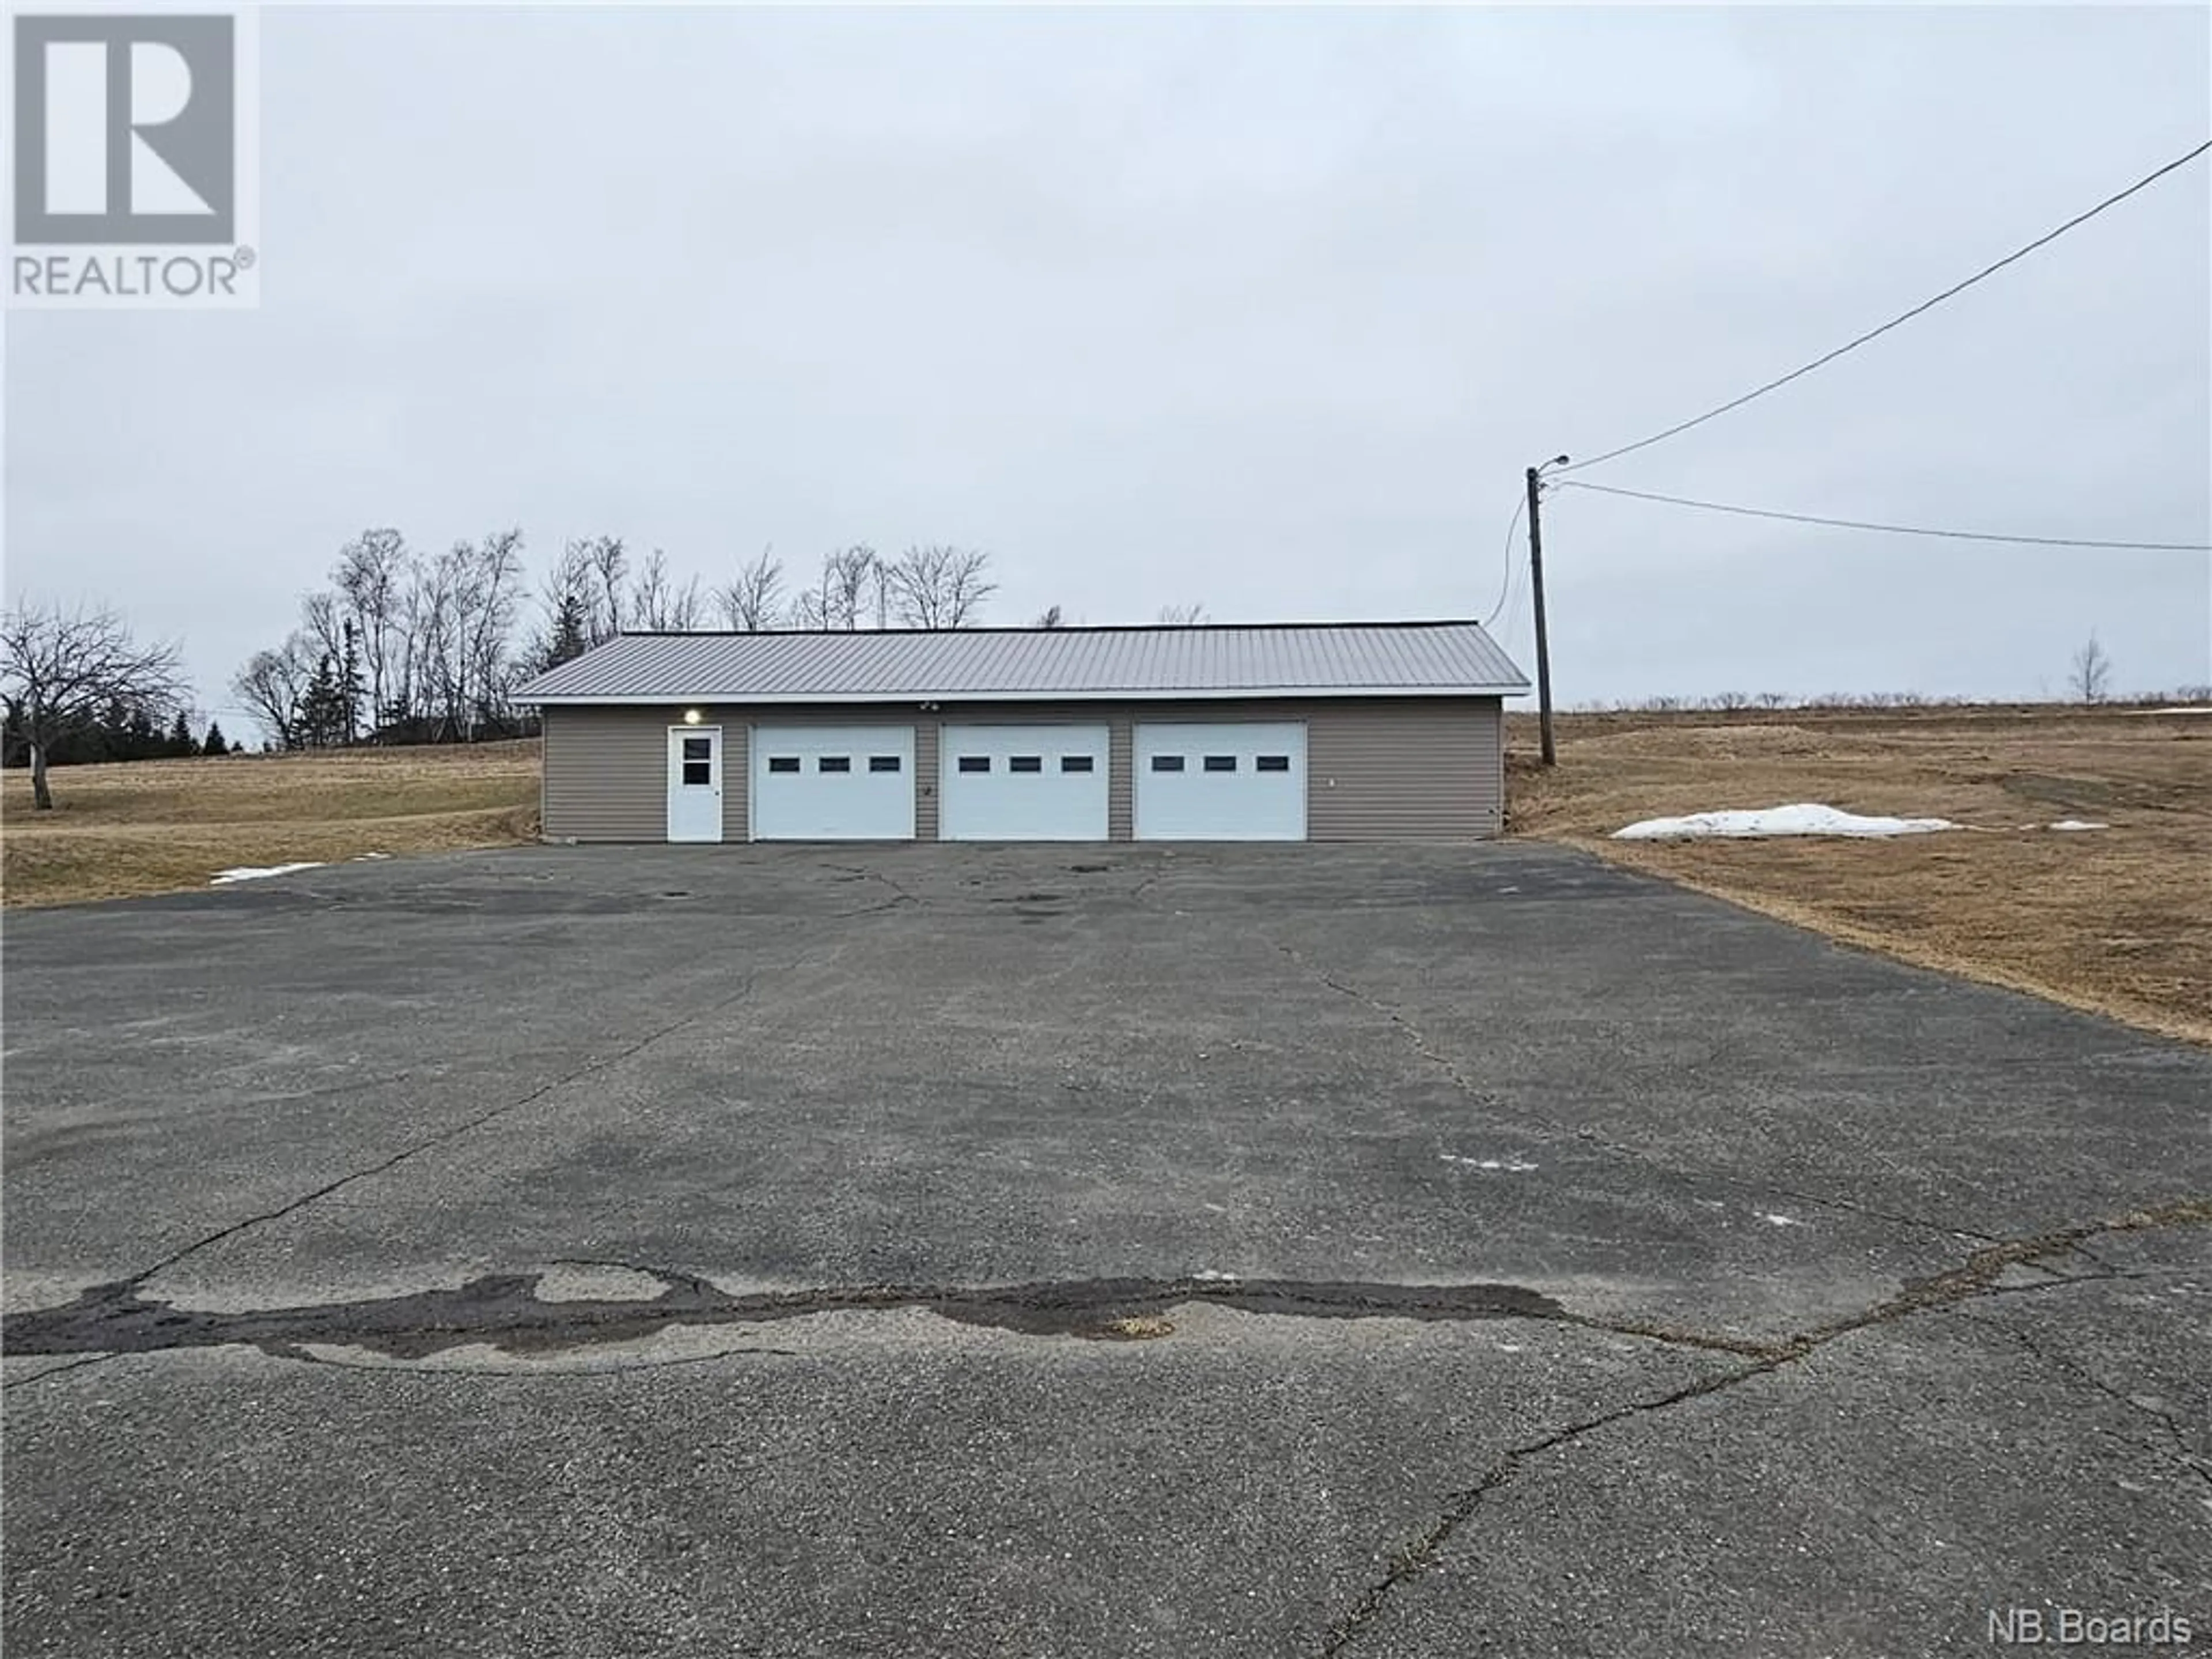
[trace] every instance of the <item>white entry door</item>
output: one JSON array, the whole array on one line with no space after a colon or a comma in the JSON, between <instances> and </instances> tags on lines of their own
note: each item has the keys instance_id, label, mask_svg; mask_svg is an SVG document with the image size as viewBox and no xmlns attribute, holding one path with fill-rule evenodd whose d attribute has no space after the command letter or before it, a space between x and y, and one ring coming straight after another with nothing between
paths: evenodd
<instances>
[{"instance_id":1,"label":"white entry door","mask_svg":"<svg viewBox=\"0 0 2212 1659\"><path fill-rule=\"evenodd\" d=\"M1108 839L1109 728L1103 725L947 725L942 731L939 766L939 838L945 840L1019 842L1054 841L1103 842Z\"/></svg>"},{"instance_id":2,"label":"white entry door","mask_svg":"<svg viewBox=\"0 0 2212 1659\"><path fill-rule=\"evenodd\" d=\"M1133 833L1137 840L1303 840L1306 837L1307 775L1305 726L1297 722L1158 723L1139 723L1134 729Z\"/></svg>"},{"instance_id":3,"label":"white entry door","mask_svg":"<svg viewBox=\"0 0 2212 1659\"><path fill-rule=\"evenodd\" d=\"M750 777L752 836L759 841L912 840L915 833L913 726L759 726L752 732Z\"/></svg>"},{"instance_id":4,"label":"white entry door","mask_svg":"<svg viewBox=\"0 0 2212 1659\"><path fill-rule=\"evenodd\" d=\"M722 839L723 769L721 729L718 726L675 726L668 730L666 839L672 842L720 842Z\"/></svg>"}]
</instances>

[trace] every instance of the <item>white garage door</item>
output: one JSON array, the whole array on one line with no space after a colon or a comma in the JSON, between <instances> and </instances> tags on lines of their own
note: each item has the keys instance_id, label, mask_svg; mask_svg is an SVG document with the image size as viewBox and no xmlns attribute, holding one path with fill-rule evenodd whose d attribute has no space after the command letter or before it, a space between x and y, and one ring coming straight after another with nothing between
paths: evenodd
<instances>
[{"instance_id":1,"label":"white garage door","mask_svg":"<svg viewBox=\"0 0 2212 1659\"><path fill-rule=\"evenodd\" d=\"M1108 726L1097 725L945 726L940 744L939 834L941 840L1104 842L1108 837Z\"/></svg>"},{"instance_id":2,"label":"white garage door","mask_svg":"<svg viewBox=\"0 0 2212 1659\"><path fill-rule=\"evenodd\" d=\"M1134 834L1137 840L1304 840L1306 835L1306 728L1297 722L1225 722L1222 723L1139 723L1134 732Z\"/></svg>"},{"instance_id":3,"label":"white garage door","mask_svg":"<svg viewBox=\"0 0 2212 1659\"><path fill-rule=\"evenodd\" d=\"M911 840L915 834L914 730L907 726L762 726L752 732L750 772L751 828L754 840Z\"/></svg>"}]
</instances>

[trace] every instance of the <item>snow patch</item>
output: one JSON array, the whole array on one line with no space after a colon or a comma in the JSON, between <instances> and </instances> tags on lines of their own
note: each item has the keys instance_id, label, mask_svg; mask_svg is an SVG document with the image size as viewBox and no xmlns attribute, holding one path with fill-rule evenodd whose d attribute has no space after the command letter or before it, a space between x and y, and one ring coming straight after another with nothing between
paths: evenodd
<instances>
[{"instance_id":1,"label":"snow patch","mask_svg":"<svg viewBox=\"0 0 2212 1659\"><path fill-rule=\"evenodd\" d=\"M365 861L387 860L393 856L386 852L370 852L355 856L352 861Z\"/></svg>"},{"instance_id":2,"label":"snow patch","mask_svg":"<svg viewBox=\"0 0 2212 1659\"><path fill-rule=\"evenodd\" d=\"M1485 1170L1518 1173L1534 1172L1538 1167L1535 1164L1514 1158L1501 1159L1480 1159L1449 1154L1442 1154L1441 1162Z\"/></svg>"},{"instance_id":3,"label":"snow patch","mask_svg":"<svg viewBox=\"0 0 2212 1659\"><path fill-rule=\"evenodd\" d=\"M1802 1222L1787 1215L1777 1212L1756 1212L1759 1218L1773 1225L1785 1227L1803 1225Z\"/></svg>"},{"instance_id":4,"label":"snow patch","mask_svg":"<svg viewBox=\"0 0 2212 1659\"><path fill-rule=\"evenodd\" d=\"M264 867L241 866L217 872L210 879L210 885L233 884L240 882L282 876L322 866L321 861L289 863Z\"/></svg>"},{"instance_id":5,"label":"snow patch","mask_svg":"<svg viewBox=\"0 0 2212 1659\"><path fill-rule=\"evenodd\" d=\"M1203 1282L1238 1283L1238 1275L1211 1269L1199 1271L1192 1275L1194 1281Z\"/></svg>"},{"instance_id":6,"label":"snow patch","mask_svg":"<svg viewBox=\"0 0 2212 1659\"><path fill-rule=\"evenodd\" d=\"M1958 827L1950 821L1940 818L1904 818L1851 814L1822 804L1806 803L1758 810L1712 811L1641 821L1613 832L1613 838L1636 840L1805 836L1883 837L1939 831Z\"/></svg>"},{"instance_id":7,"label":"snow patch","mask_svg":"<svg viewBox=\"0 0 2212 1659\"><path fill-rule=\"evenodd\" d=\"M2104 830L2109 828L2107 823L2068 819L2055 822L2047 826L2053 831L2083 831Z\"/></svg>"}]
</instances>

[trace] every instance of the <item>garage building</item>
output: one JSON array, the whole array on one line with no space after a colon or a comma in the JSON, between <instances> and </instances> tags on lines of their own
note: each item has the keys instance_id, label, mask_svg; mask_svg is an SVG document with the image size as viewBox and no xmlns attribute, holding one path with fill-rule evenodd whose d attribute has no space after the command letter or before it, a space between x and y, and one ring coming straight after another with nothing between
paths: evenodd
<instances>
[{"instance_id":1,"label":"garage building","mask_svg":"<svg viewBox=\"0 0 2212 1659\"><path fill-rule=\"evenodd\" d=\"M1369 623L623 635L533 679L517 693L544 718L542 834L553 842L935 841L1465 841L1498 834L1504 811L1502 698L1525 691L1526 678L1472 621Z\"/></svg>"}]
</instances>

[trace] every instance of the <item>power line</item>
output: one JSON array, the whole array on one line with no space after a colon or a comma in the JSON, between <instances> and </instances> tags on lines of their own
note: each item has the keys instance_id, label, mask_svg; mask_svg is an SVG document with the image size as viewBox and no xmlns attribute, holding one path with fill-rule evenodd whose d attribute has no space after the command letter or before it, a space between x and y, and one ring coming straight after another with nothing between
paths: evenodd
<instances>
[{"instance_id":1,"label":"power line","mask_svg":"<svg viewBox=\"0 0 2212 1659\"><path fill-rule=\"evenodd\" d=\"M2011 535L1854 520L1718 503L1571 480L1560 480L1559 487L1743 516L1878 532L1991 543L2099 550L2184 552L2212 552L2212 544L2183 544Z\"/></svg>"},{"instance_id":2,"label":"power line","mask_svg":"<svg viewBox=\"0 0 2212 1659\"><path fill-rule=\"evenodd\" d=\"M1526 509L1526 499L1524 495L1516 498L1516 503L1505 535L1505 572L1499 599L1482 623L1483 628L1487 631L1504 611L1509 600L1514 578L1517 568L1514 557L1514 538L1522 514Z\"/></svg>"},{"instance_id":3,"label":"power line","mask_svg":"<svg viewBox=\"0 0 2212 1659\"><path fill-rule=\"evenodd\" d=\"M1713 409L1644 438L1571 465L1562 471L1580 471L1647 447L1724 415L1821 368L1966 290L2212 149L2209 139L2039 237L1937 295L1806 364Z\"/></svg>"}]
</instances>

